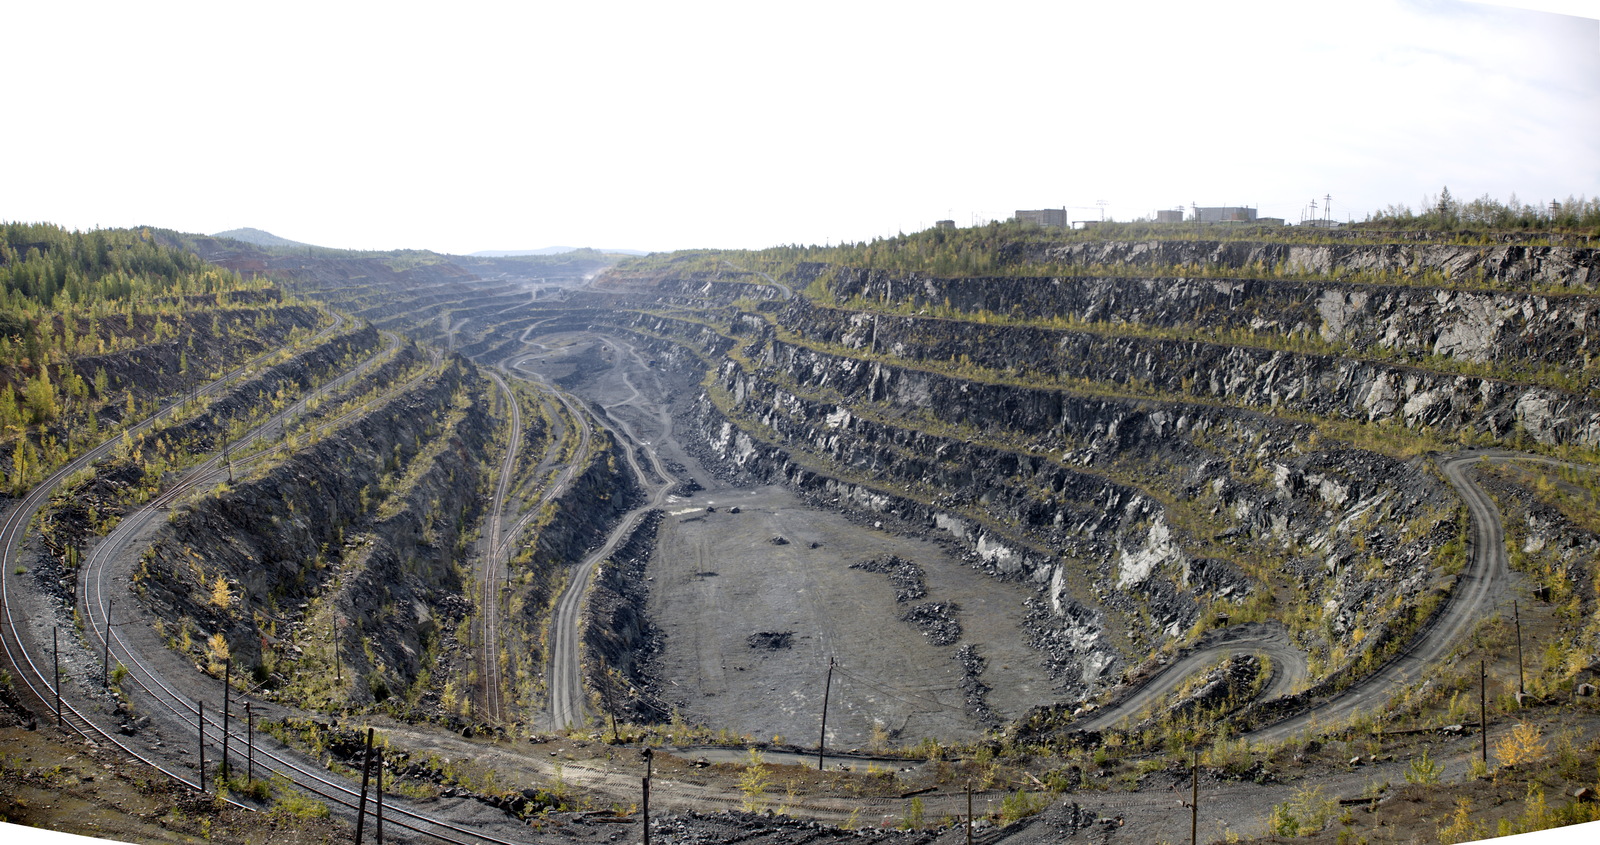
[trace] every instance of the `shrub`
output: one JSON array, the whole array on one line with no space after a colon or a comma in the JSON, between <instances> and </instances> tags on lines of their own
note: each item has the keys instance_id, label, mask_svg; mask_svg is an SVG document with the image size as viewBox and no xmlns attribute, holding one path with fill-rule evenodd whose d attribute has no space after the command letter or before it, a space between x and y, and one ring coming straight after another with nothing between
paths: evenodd
<instances>
[{"instance_id":1,"label":"shrub","mask_svg":"<svg viewBox=\"0 0 1600 845\"><path fill-rule=\"evenodd\" d=\"M1321 831L1333 817L1338 807L1337 799L1325 797L1322 785L1302 787L1288 802L1274 806L1269 817L1269 831L1276 835L1291 837L1298 836L1308 836Z\"/></svg>"},{"instance_id":2,"label":"shrub","mask_svg":"<svg viewBox=\"0 0 1600 845\"><path fill-rule=\"evenodd\" d=\"M751 747L746 768L740 777L739 787L743 796L742 807L748 812L759 812L764 804L763 796L771 781L770 773L763 763L763 758L758 750Z\"/></svg>"},{"instance_id":3,"label":"shrub","mask_svg":"<svg viewBox=\"0 0 1600 845\"><path fill-rule=\"evenodd\" d=\"M1510 733L1497 742L1495 746L1495 754L1502 766L1513 766L1542 758L1546 751L1546 743L1539 728L1535 725L1524 722L1515 726Z\"/></svg>"},{"instance_id":4,"label":"shrub","mask_svg":"<svg viewBox=\"0 0 1600 845\"><path fill-rule=\"evenodd\" d=\"M1411 759L1405 774L1405 779L1408 783L1419 784L1434 784L1439 783L1443 768L1440 764L1432 760L1426 749L1420 757Z\"/></svg>"},{"instance_id":5,"label":"shrub","mask_svg":"<svg viewBox=\"0 0 1600 845\"><path fill-rule=\"evenodd\" d=\"M1000 818L1003 823L1010 823L1036 814L1044 810L1048 806L1049 800L1044 794L1030 793L1020 789L1015 792L1006 796L1002 801L1000 811Z\"/></svg>"}]
</instances>

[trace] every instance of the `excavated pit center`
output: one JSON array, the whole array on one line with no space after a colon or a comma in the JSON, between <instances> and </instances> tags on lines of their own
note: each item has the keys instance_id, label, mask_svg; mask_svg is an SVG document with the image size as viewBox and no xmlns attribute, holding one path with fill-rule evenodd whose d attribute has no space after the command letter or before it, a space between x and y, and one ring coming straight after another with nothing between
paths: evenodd
<instances>
[{"instance_id":1,"label":"excavated pit center","mask_svg":"<svg viewBox=\"0 0 1600 845\"><path fill-rule=\"evenodd\" d=\"M936 542L892 533L809 504L779 487L731 487L714 479L686 448L700 433L678 430L653 403L689 385L669 385L644 354L632 357L570 336L546 339L551 346L575 340L540 367L626 423L644 444L705 488L668 506L649 565L649 614L666 635L659 665L663 696L691 723L805 745L816 743L830 657L836 662L829 705L828 744L838 748L867 747L875 740L911 745L925 738L972 739L989 727L975 712L959 651L970 644L985 663L976 679L989 688L983 697L994 716L1007 720L1054 699L1040 653L1026 645L1024 601L1034 593L1026 585L1002 581L971 566ZM926 595L901 603L889 575L850 566L893 554L923 570ZM943 613L960 624L961 636L948 644L936 644L904 616L913 606L950 602L958 606Z\"/></svg>"},{"instance_id":2,"label":"excavated pit center","mask_svg":"<svg viewBox=\"0 0 1600 845\"><path fill-rule=\"evenodd\" d=\"M803 745L816 742L829 659L836 661L829 705L829 745L865 748L875 737L906 745L924 738L972 738L984 730L964 692L959 648L970 643L987 663L978 680L990 687L986 703L1003 719L1049 700L1050 687L1036 651L1026 646L1021 624L1029 591L1021 585L1002 582L966 565L933 542L902 537L851 522L841 515L805 506L795 495L778 487L705 492L675 506L662 523L652 560L649 611L667 635L661 666L667 700L678 702L688 720L769 739L776 735ZM953 643L937 646L903 615L913 606L954 601L962 635ZM894 555L923 569L927 595L900 603L888 575L851 568L851 564Z\"/></svg>"}]
</instances>

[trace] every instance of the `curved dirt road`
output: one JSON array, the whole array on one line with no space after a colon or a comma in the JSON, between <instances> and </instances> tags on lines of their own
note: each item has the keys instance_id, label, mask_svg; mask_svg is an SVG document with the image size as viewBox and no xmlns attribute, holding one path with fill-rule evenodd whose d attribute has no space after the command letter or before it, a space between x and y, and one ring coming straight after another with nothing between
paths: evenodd
<instances>
[{"instance_id":1,"label":"curved dirt road","mask_svg":"<svg viewBox=\"0 0 1600 845\"><path fill-rule=\"evenodd\" d=\"M1335 698L1305 712L1252 733L1251 737L1268 742L1288 738L1317 722L1327 723L1350 717L1361 710L1382 708L1395 690L1420 680L1429 668L1444 659L1462 643L1474 627L1484 619L1498 592L1509 585L1509 566L1505 547L1502 517L1496 505L1468 474L1471 466L1480 460L1507 461L1533 458L1510 452L1484 451L1437 457L1438 464L1447 481L1455 488L1468 508L1470 526L1469 559L1434 622L1414 637L1403 650L1376 671Z\"/></svg>"},{"instance_id":2,"label":"curved dirt road","mask_svg":"<svg viewBox=\"0 0 1600 845\"><path fill-rule=\"evenodd\" d=\"M1293 643L1284 627L1274 623L1269 625L1243 625L1223 630L1220 641L1200 648L1176 661L1119 702L1089 717L1082 726L1088 730L1104 730L1162 701L1192 675L1205 670L1219 660L1233 656L1253 654L1266 657L1271 661L1272 675L1258 699L1267 700L1293 692L1309 679L1306 652Z\"/></svg>"},{"instance_id":3,"label":"curved dirt road","mask_svg":"<svg viewBox=\"0 0 1600 845\"><path fill-rule=\"evenodd\" d=\"M1297 715L1247 734L1256 741L1282 740L1304 730L1315 722L1332 723L1365 709L1382 707L1394 690L1418 681L1428 669L1451 653L1484 617L1494 598L1510 582L1502 516L1492 500L1470 476L1470 468L1479 461L1507 462L1520 460L1559 464L1556 460L1501 450L1488 450L1437 457L1441 472L1467 505L1471 527L1469 558L1442 610L1432 624L1378 670L1338 696ZM1304 653L1286 637L1252 635L1201 648L1172 665L1117 704L1087 718L1081 725L1088 730L1106 729L1160 701L1191 674L1228 655L1263 652L1275 662L1275 679L1259 699L1263 701L1285 694L1306 679Z\"/></svg>"}]
</instances>

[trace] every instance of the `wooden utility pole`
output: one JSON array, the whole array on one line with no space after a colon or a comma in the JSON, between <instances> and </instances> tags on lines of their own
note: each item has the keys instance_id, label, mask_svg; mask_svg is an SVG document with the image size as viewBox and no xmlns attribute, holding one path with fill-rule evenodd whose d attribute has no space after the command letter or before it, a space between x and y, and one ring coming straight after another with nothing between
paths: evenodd
<instances>
[{"instance_id":1,"label":"wooden utility pole","mask_svg":"<svg viewBox=\"0 0 1600 845\"><path fill-rule=\"evenodd\" d=\"M363 760L361 792L358 804L358 814L355 841L355 845L361 845L363 833L368 792L373 740L373 728L369 727L367 734L365 751Z\"/></svg>"},{"instance_id":2,"label":"wooden utility pole","mask_svg":"<svg viewBox=\"0 0 1600 845\"><path fill-rule=\"evenodd\" d=\"M204 707L203 700L197 702L198 751L199 767L199 788L201 792L205 792L205 766L204 743Z\"/></svg>"},{"instance_id":3,"label":"wooden utility pole","mask_svg":"<svg viewBox=\"0 0 1600 845\"><path fill-rule=\"evenodd\" d=\"M222 727L222 740L223 744L222 761L222 773L224 777L230 776L229 765L230 698L229 677L231 673L231 656L225 660L222 680L224 696L224 709Z\"/></svg>"},{"instance_id":4,"label":"wooden utility pole","mask_svg":"<svg viewBox=\"0 0 1600 845\"><path fill-rule=\"evenodd\" d=\"M253 780L253 714L251 702L247 701L245 705L247 717L247 783Z\"/></svg>"},{"instance_id":5,"label":"wooden utility pole","mask_svg":"<svg viewBox=\"0 0 1600 845\"><path fill-rule=\"evenodd\" d=\"M1487 765L1487 731L1486 706L1486 663L1480 659L1480 727L1481 749L1481 759L1485 766Z\"/></svg>"},{"instance_id":6,"label":"wooden utility pole","mask_svg":"<svg viewBox=\"0 0 1600 845\"><path fill-rule=\"evenodd\" d=\"M383 781L384 765L382 755L380 751L376 769L376 838L378 845L384 845L384 814L383 810L384 804L384 788Z\"/></svg>"},{"instance_id":7,"label":"wooden utility pole","mask_svg":"<svg viewBox=\"0 0 1600 845\"><path fill-rule=\"evenodd\" d=\"M973 838L973 802L971 781L967 780L965 788L966 800L966 816L965 827L966 841L967 845L971 845Z\"/></svg>"},{"instance_id":8,"label":"wooden utility pole","mask_svg":"<svg viewBox=\"0 0 1600 845\"><path fill-rule=\"evenodd\" d=\"M1198 840L1197 833L1198 807L1198 750L1194 750L1193 755L1191 800L1190 804L1191 814L1191 845L1197 845Z\"/></svg>"},{"instance_id":9,"label":"wooden utility pole","mask_svg":"<svg viewBox=\"0 0 1600 845\"><path fill-rule=\"evenodd\" d=\"M111 625L111 613L114 599L108 599L106 607L106 622L103 637L103 685L109 687L109 648Z\"/></svg>"},{"instance_id":10,"label":"wooden utility pole","mask_svg":"<svg viewBox=\"0 0 1600 845\"><path fill-rule=\"evenodd\" d=\"M53 687L55 703L55 713L57 720L58 728L63 727L60 689L59 646L58 636L59 632L59 626L55 626L52 633L54 673L54 683Z\"/></svg>"},{"instance_id":11,"label":"wooden utility pole","mask_svg":"<svg viewBox=\"0 0 1600 845\"><path fill-rule=\"evenodd\" d=\"M1518 602L1514 600L1513 604L1514 612L1514 617L1517 645L1518 674L1519 678L1518 697L1518 704L1521 705L1521 696L1525 695L1523 651Z\"/></svg>"},{"instance_id":12,"label":"wooden utility pole","mask_svg":"<svg viewBox=\"0 0 1600 845\"><path fill-rule=\"evenodd\" d=\"M825 683L825 687L821 718L821 729L819 738L818 757L818 770L822 771L824 767L824 755L826 736L826 724L827 712L831 690L831 678L834 666L834 659L830 657Z\"/></svg>"},{"instance_id":13,"label":"wooden utility pole","mask_svg":"<svg viewBox=\"0 0 1600 845\"><path fill-rule=\"evenodd\" d=\"M646 766L646 772L642 782L642 795L643 845L650 845L650 822L649 803L652 771L653 749L645 748L642 753Z\"/></svg>"}]
</instances>

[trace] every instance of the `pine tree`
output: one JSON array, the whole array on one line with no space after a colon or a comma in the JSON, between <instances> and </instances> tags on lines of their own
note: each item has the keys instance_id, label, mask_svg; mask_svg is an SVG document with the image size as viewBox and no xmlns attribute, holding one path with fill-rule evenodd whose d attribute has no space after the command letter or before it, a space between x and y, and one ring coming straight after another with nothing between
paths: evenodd
<instances>
[{"instance_id":1,"label":"pine tree","mask_svg":"<svg viewBox=\"0 0 1600 845\"><path fill-rule=\"evenodd\" d=\"M0 430L13 426L20 426L23 422L14 389L8 383L0 392Z\"/></svg>"},{"instance_id":2,"label":"pine tree","mask_svg":"<svg viewBox=\"0 0 1600 845\"><path fill-rule=\"evenodd\" d=\"M37 375L28 381L24 388L23 401L31 416L31 421L37 424L54 419L58 411L54 386L50 381L47 369L41 367Z\"/></svg>"},{"instance_id":3,"label":"pine tree","mask_svg":"<svg viewBox=\"0 0 1600 845\"><path fill-rule=\"evenodd\" d=\"M211 604L221 608L228 608L232 602L231 591L226 577L218 575L212 587L211 596Z\"/></svg>"}]
</instances>

